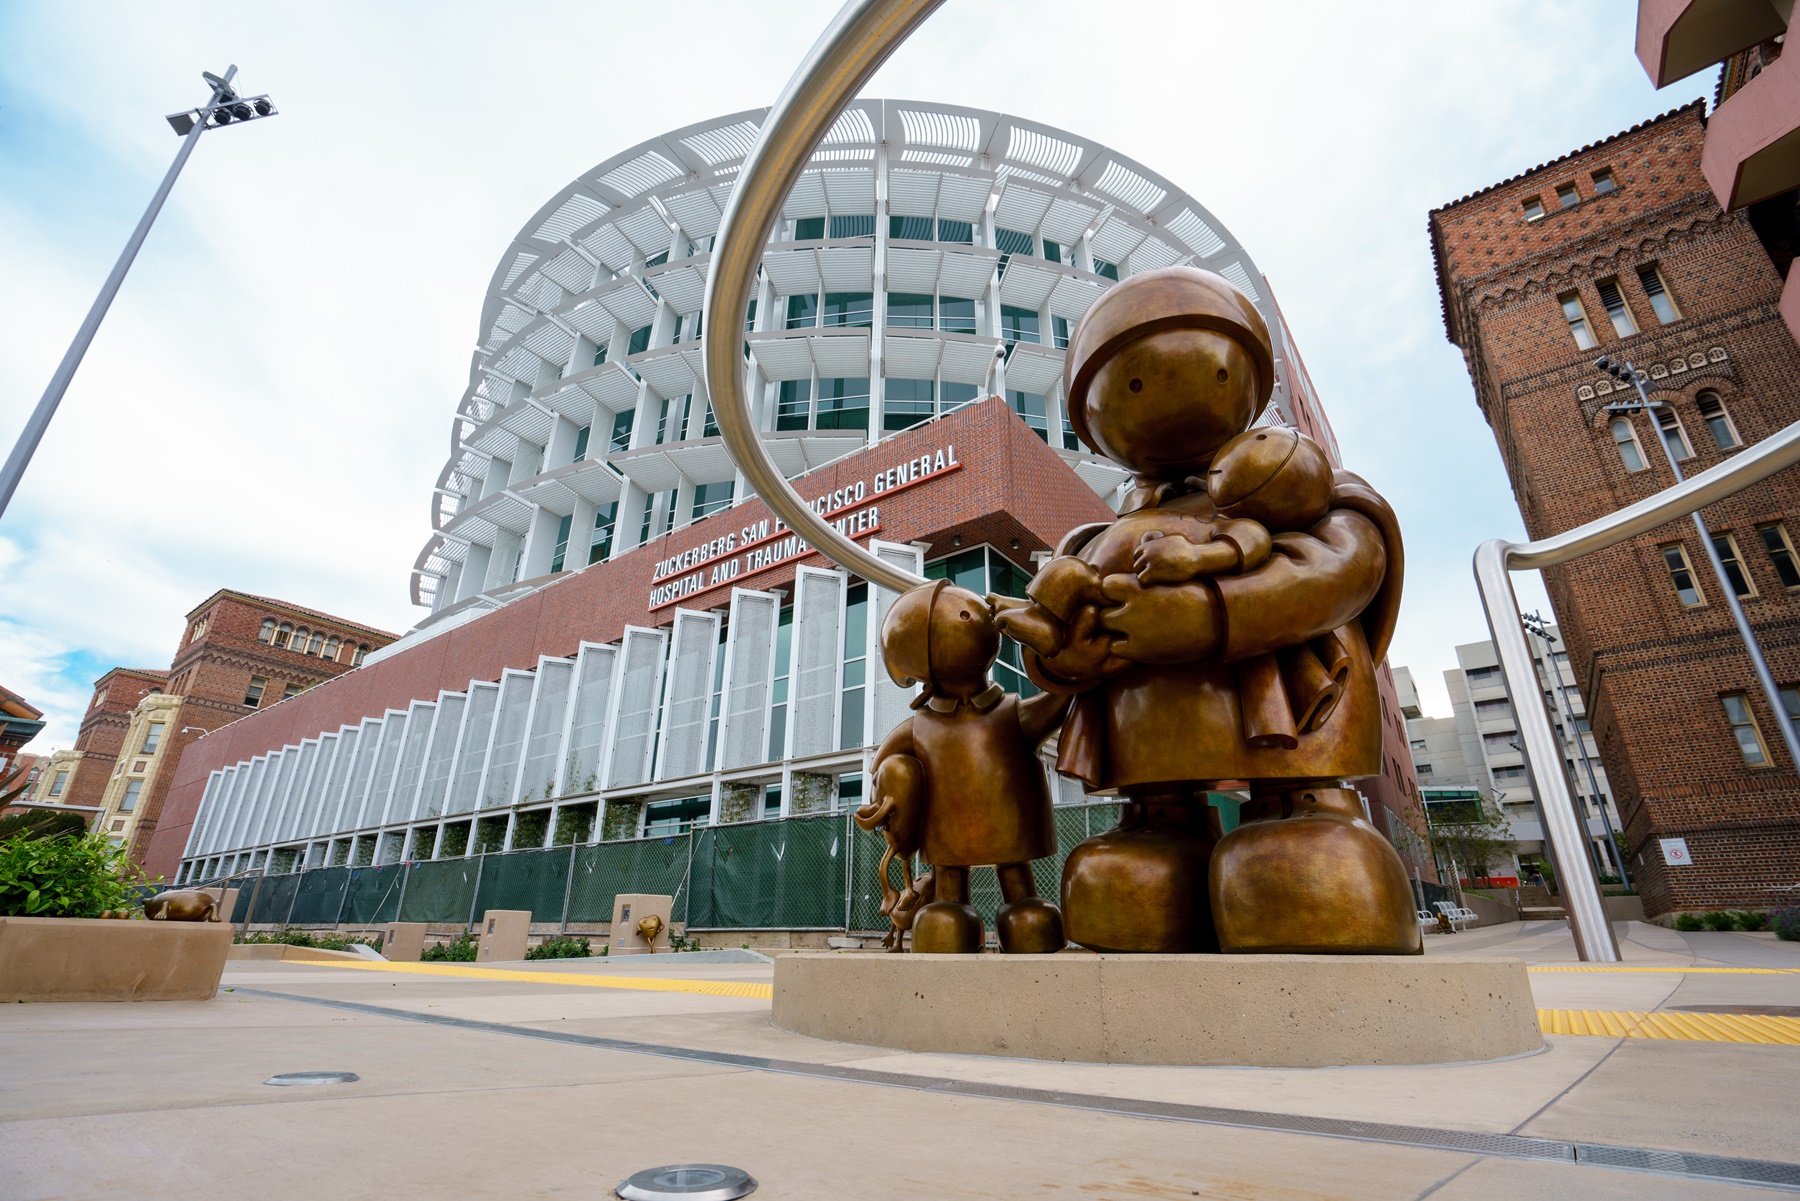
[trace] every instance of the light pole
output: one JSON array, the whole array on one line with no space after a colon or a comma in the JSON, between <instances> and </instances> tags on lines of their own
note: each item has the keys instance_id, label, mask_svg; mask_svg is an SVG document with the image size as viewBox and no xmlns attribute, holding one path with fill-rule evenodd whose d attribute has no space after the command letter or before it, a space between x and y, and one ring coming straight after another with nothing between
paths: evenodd
<instances>
[{"instance_id":1,"label":"light pole","mask_svg":"<svg viewBox=\"0 0 1800 1201\"><path fill-rule=\"evenodd\" d=\"M1550 648L1548 659L1549 668L1556 681L1562 700L1562 706L1574 735L1574 741L1590 786L1591 794L1599 808L1610 847L1610 855L1619 865L1621 881L1626 888L1632 887L1623 852L1619 846L1616 834L1590 758L1585 748L1585 736L1578 724L1560 668L1555 659L1554 644L1560 639L1549 631L1548 626L1536 611L1521 616L1522 623L1528 630L1546 642Z\"/></svg>"},{"instance_id":2,"label":"light pole","mask_svg":"<svg viewBox=\"0 0 1800 1201\"><path fill-rule=\"evenodd\" d=\"M230 84L238 68L232 64L223 77L207 72L201 73L212 90L209 102L196 109L170 115L165 119L183 140L174 160L119 257L0 472L0 517L3 515L68 386L169 193L202 134L206 130L274 115L278 112L267 96L240 97Z\"/></svg>"},{"instance_id":3,"label":"light pole","mask_svg":"<svg viewBox=\"0 0 1800 1201\"><path fill-rule=\"evenodd\" d=\"M1800 739L1782 701L1779 691L1711 537L1710 532L1699 510L1694 509L1692 518L1702 546L1752 664L1754 672L1781 733L1793 768L1800 773ZM1666 402L1651 399L1644 383L1644 376L1628 361L1617 361L1603 355L1594 365L1618 380L1632 383L1639 397L1639 403L1619 402L1605 406L1605 412L1630 413L1642 409L1650 411L1653 426L1677 485L1684 481L1684 476L1654 410L1667 407Z\"/></svg>"}]
</instances>

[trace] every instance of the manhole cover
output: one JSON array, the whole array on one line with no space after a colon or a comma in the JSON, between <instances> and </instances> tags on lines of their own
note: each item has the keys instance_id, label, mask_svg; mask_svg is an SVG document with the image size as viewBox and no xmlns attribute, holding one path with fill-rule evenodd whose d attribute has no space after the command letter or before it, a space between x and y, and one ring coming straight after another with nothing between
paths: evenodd
<instances>
[{"instance_id":1,"label":"manhole cover","mask_svg":"<svg viewBox=\"0 0 1800 1201\"><path fill-rule=\"evenodd\" d=\"M278 1086L305 1086L357 1082L360 1078L357 1074L350 1072L320 1071L303 1071L274 1075L263 1082L267 1085Z\"/></svg>"},{"instance_id":2,"label":"manhole cover","mask_svg":"<svg viewBox=\"0 0 1800 1201\"><path fill-rule=\"evenodd\" d=\"M758 1188L756 1180L740 1169L715 1164L680 1164L647 1169L631 1176L617 1187L616 1194L627 1201L660 1201L679 1198L683 1201L730 1201L747 1196Z\"/></svg>"},{"instance_id":3,"label":"manhole cover","mask_svg":"<svg viewBox=\"0 0 1800 1201\"><path fill-rule=\"evenodd\" d=\"M1672 1010L1680 1012L1796 1018L1800 1018L1800 1006L1785 1005L1719 1004L1671 1005Z\"/></svg>"}]
</instances>

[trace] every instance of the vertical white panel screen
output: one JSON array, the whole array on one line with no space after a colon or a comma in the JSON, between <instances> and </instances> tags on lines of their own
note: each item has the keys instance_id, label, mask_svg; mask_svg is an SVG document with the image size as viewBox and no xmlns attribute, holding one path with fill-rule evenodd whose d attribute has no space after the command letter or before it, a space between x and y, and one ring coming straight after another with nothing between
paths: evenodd
<instances>
[{"instance_id":1,"label":"vertical white panel screen","mask_svg":"<svg viewBox=\"0 0 1800 1201\"><path fill-rule=\"evenodd\" d=\"M437 707L435 702L415 701L412 706L386 818L387 822L405 822L411 820L426 750L428 745Z\"/></svg>"},{"instance_id":2,"label":"vertical white panel screen","mask_svg":"<svg viewBox=\"0 0 1800 1201\"><path fill-rule=\"evenodd\" d=\"M396 770L407 723L405 711L389 710L386 715L371 784L367 793L360 824L364 826L380 825L384 819L388 797Z\"/></svg>"},{"instance_id":3,"label":"vertical white panel screen","mask_svg":"<svg viewBox=\"0 0 1800 1201\"><path fill-rule=\"evenodd\" d=\"M525 738L535 677L532 673L509 671L503 674L498 711L481 798L482 809L511 805Z\"/></svg>"},{"instance_id":4,"label":"vertical white panel screen","mask_svg":"<svg viewBox=\"0 0 1800 1201\"><path fill-rule=\"evenodd\" d=\"M314 838L325 830L326 789L335 768L335 759L340 739L338 733L321 734L317 756L306 798L306 804L299 829L299 837Z\"/></svg>"},{"instance_id":5,"label":"vertical white panel screen","mask_svg":"<svg viewBox=\"0 0 1800 1201\"><path fill-rule=\"evenodd\" d=\"M362 725L357 753L347 785L347 795L344 803L342 825L346 831L361 828L365 798L373 772L385 721L381 719L365 719Z\"/></svg>"},{"instance_id":6,"label":"vertical white panel screen","mask_svg":"<svg viewBox=\"0 0 1800 1201\"><path fill-rule=\"evenodd\" d=\"M239 845L238 841L253 790L253 785L263 760L259 759L238 766L236 779L233 786L227 818L220 826L212 848L215 853L233 849Z\"/></svg>"},{"instance_id":7,"label":"vertical white panel screen","mask_svg":"<svg viewBox=\"0 0 1800 1201\"><path fill-rule=\"evenodd\" d=\"M253 847L268 841L272 835L275 816L291 780L298 748L289 746L271 758L271 764L266 773L253 828L244 845Z\"/></svg>"},{"instance_id":8,"label":"vertical white panel screen","mask_svg":"<svg viewBox=\"0 0 1800 1201\"><path fill-rule=\"evenodd\" d=\"M733 590L727 638L719 764L723 770L759 764L767 759L769 706L780 598L770 593Z\"/></svg>"},{"instance_id":9,"label":"vertical white panel screen","mask_svg":"<svg viewBox=\"0 0 1800 1201\"><path fill-rule=\"evenodd\" d=\"M301 744L293 778L283 810L271 840L277 842L286 842L295 838L305 809L306 796L311 784L318 748L317 740L306 740Z\"/></svg>"},{"instance_id":10,"label":"vertical white panel screen","mask_svg":"<svg viewBox=\"0 0 1800 1201\"><path fill-rule=\"evenodd\" d=\"M794 619L791 716L788 723L790 755L798 758L837 750L837 710L842 664L841 650L843 614L847 588L847 578L840 572L800 567L796 571L796 594Z\"/></svg>"},{"instance_id":11,"label":"vertical white panel screen","mask_svg":"<svg viewBox=\"0 0 1800 1201\"><path fill-rule=\"evenodd\" d=\"M879 644L879 634L891 606L900 594L878 586L870 585L874 603L868 639L868 675L872 680L872 696L870 742L877 746L910 712L910 702L916 690L896 685L886 671ZM918 575L923 574L923 553L921 549L905 545L872 540L869 548L883 561Z\"/></svg>"},{"instance_id":12,"label":"vertical white panel screen","mask_svg":"<svg viewBox=\"0 0 1800 1201\"><path fill-rule=\"evenodd\" d=\"M346 803L353 768L357 760L362 731L360 726L347 726L340 729L339 745L331 776L328 780L324 803L325 807L321 828L322 833L336 834L349 828L350 819L346 812Z\"/></svg>"},{"instance_id":13,"label":"vertical white panel screen","mask_svg":"<svg viewBox=\"0 0 1800 1201\"><path fill-rule=\"evenodd\" d=\"M663 630L627 626L622 643L622 661L608 781L609 788L645 783L649 779L666 638Z\"/></svg>"},{"instance_id":14,"label":"vertical white panel screen","mask_svg":"<svg viewBox=\"0 0 1800 1201\"><path fill-rule=\"evenodd\" d=\"M211 771L183 853L184 859L193 855L203 847L205 835L210 824L216 820L218 803L229 777L229 769Z\"/></svg>"},{"instance_id":15,"label":"vertical white panel screen","mask_svg":"<svg viewBox=\"0 0 1800 1201\"><path fill-rule=\"evenodd\" d=\"M656 775L658 779L682 778L706 771L707 738L720 622L717 615L677 608L673 625L673 639L666 679L661 740Z\"/></svg>"},{"instance_id":16,"label":"vertical white panel screen","mask_svg":"<svg viewBox=\"0 0 1800 1201\"><path fill-rule=\"evenodd\" d=\"M570 714L568 744L559 790L562 795L594 792L599 788L605 736L618 653L618 647L583 644L576 667L576 692Z\"/></svg>"},{"instance_id":17,"label":"vertical white panel screen","mask_svg":"<svg viewBox=\"0 0 1800 1201\"><path fill-rule=\"evenodd\" d=\"M492 729L499 689L497 684L471 682L468 692L469 699L459 745L447 812L464 814L475 807Z\"/></svg>"},{"instance_id":18,"label":"vertical white panel screen","mask_svg":"<svg viewBox=\"0 0 1800 1201\"><path fill-rule=\"evenodd\" d=\"M576 664L568 659L541 658L538 669L538 684L533 696L524 757L520 773L519 797L520 801L549 800L555 793L558 760L565 729L572 679Z\"/></svg>"},{"instance_id":19,"label":"vertical white panel screen","mask_svg":"<svg viewBox=\"0 0 1800 1201\"><path fill-rule=\"evenodd\" d=\"M465 695L451 693L441 696L426 757L419 797L419 816L426 819L440 816L444 812L449 780L454 763L454 754L466 703Z\"/></svg>"}]
</instances>

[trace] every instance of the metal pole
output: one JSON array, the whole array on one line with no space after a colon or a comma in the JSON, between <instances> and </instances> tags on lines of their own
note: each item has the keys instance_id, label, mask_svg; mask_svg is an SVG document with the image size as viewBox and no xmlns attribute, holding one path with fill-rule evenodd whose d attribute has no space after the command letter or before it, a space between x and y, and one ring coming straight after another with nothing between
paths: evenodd
<instances>
[{"instance_id":1,"label":"metal pole","mask_svg":"<svg viewBox=\"0 0 1800 1201\"><path fill-rule=\"evenodd\" d=\"M1575 745L1590 785L1591 793L1599 809L1608 840L1610 856L1619 864L1621 881L1627 888L1632 887L1623 852L1619 846L1616 834L1590 758L1585 748L1585 735L1575 723L1576 718L1560 668L1555 661L1554 643L1559 640L1547 632L1547 626L1539 619L1537 633L1551 648L1549 660L1562 700L1563 706L1574 732Z\"/></svg>"},{"instance_id":2,"label":"metal pole","mask_svg":"<svg viewBox=\"0 0 1800 1201\"><path fill-rule=\"evenodd\" d=\"M403 921L404 904L413 864L410 860L402 863L402 876L400 894L396 905L395 922Z\"/></svg>"},{"instance_id":3,"label":"metal pole","mask_svg":"<svg viewBox=\"0 0 1800 1201\"><path fill-rule=\"evenodd\" d=\"M1800 737L1787 713L1776 684L1723 565L1706 524L1699 510L1692 511L1693 523L1740 637L1750 658L1756 677L1781 733L1793 769L1800 773ZM1649 416L1677 485L1684 483L1684 477L1654 410L1666 406L1665 402L1651 400L1642 380L1630 363L1624 365Z\"/></svg>"},{"instance_id":4,"label":"metal pole","mask_svg":"<svg viewBox=\"0 0 1800 1201\"><path fill-rule=\"evenodd\" d=\"M479 899L479 892L486 856L485 851L478 856L478 870L471 896L470 907L466 925L472 931L475 921L475 912Z\"/></svg>"},{"instance_id":5,"label":"metal pole","mask_svg":"<svg viewBox=\"0 0 1800 1201\"><path fill-rule=\"evenodd\" d=\"M570 846L570 859L565 888L559 934L566 934L567 930L569 909L571 900L577 849L577 844L572 840Z\"/></svg>"},{"instance_id":6,"label":"metal pole","mask_svg":"<svg viewBox=\"0 0 1800 1201\"><path fill-rule=\"evenodd\" d=\"M173 161L94 302L0 472L0 515L3 515L64 394L158 214L202 133L208 128L207 117L225 89L215 86L209 103L184 138ZM235 75L236 65L231 65L222 80L227 85Z\"/></svg>"}]
</instances>

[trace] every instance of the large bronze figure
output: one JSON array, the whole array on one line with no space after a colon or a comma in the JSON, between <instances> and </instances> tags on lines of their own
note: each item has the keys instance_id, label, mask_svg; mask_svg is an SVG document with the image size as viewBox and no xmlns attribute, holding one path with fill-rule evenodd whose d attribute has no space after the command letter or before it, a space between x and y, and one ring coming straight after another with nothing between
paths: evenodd
<instances>
[{"instance_id":1,"label":"large bronze figure","mask_svg":"<svg viewBox=\"0 0 1800 1201\"><path fill-rule=\"evenodd\" d=\"M1387 503L1356 475L1336 470L1299 433L1251 429L1273 393L1273 359L1266 325L1247 297L1215 273L1175 266L1134 276L1106 292L1085 316L1070 343L1066 376L1069 419L1085 443L1132 471L1136 481L1115 521L1074 529L1032 583L1029 601L993 597L997 625L1026 645L1026 670L1045 690L1074 697L1060 736L1058 771L1126 799L1120 825L1075 847L1065 864L1062 907L1069 937L1098 951L1418 953L1420 944L1406 870L1347 782L1380 773L1381 715L1374 675L1397 616L1403 565L1399 527ZM1223 838L1206 792L1242 782L1250 787L1240 826Z\"/></svg>"}]
</instances>

